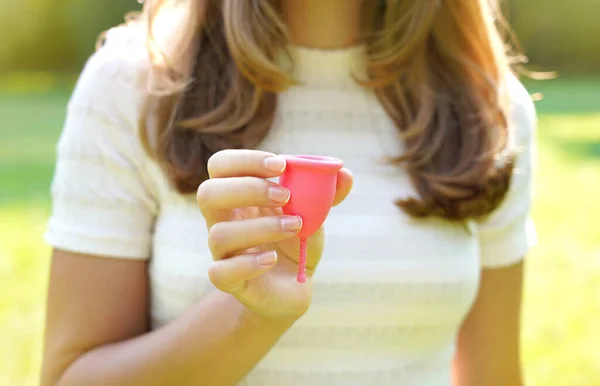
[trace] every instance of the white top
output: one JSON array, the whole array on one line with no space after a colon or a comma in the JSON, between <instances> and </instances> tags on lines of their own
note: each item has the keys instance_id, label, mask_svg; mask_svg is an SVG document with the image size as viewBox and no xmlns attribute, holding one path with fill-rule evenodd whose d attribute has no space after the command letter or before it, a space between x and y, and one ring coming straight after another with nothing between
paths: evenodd
<instances>
[{"instance_id":1,"label":"white top","mask_svg":"<svg viewBox=\"0 0 600 386\"><path fill-rule=\"evenodd\" d=\"M481 269L507 266L520 260L535 241L535 232L528 216L530 208L532 151L536 121L532 100L516 78L507 79L512 101L511 123L516 132L516 144L521 149L513 182L504 204L484 223L471 222L467 228L438 219L416 220L404 214L392 202L397 198L416 193L400 167L385 166L381 157L402 151L397 131L372 94L353 83L349 70L361 71L363 52L362 47L328 51L293 48L297 63L297 77L304 83L280 95L280 103L273 129L260 148L278 153L322 154L341 158L355 174L354 190L343 204L333 209L326 223L326 250L314 279L314 301L309 311L280 340L240 385L385 386L394 385L449 386L457 332L476 296ZM205 225L192 196L184 197L173 190L157 165L143 151L136 132L143 87L136 81L138 72L149 65L141 43L122 30L112 30L106 46L94 54L85 67L68 106L67 119L58 146L58 159L53 185L53 212L45 239L57 248L88 254L131 259L150 259L152 327L156 328L176 318L213 288L206 275L212 260L207 245Z\"/></svg>"}]
</instances>

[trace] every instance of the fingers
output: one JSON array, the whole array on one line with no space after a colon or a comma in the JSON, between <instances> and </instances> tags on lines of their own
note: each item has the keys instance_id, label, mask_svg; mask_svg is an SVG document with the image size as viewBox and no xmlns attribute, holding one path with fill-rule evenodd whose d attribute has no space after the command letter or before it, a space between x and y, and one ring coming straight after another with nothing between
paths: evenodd
<instances>
[{"instance_id":1,"label":"fingers","mask_svg":"<svg viewBox=\"0 0 600 386\"><path fill-rule=\"evenodd\" d=\"M336 196L334 200L333 206L340 204L347 197L351 190L353 185L353 175L348 169L342 168L337 175Z\"/></svg>"},{"instance_id":2,"label":"fingers","mask_svg":"<svg viewBox=\"0 0 600 386\"><path fill-rule=\"evenodd\" d=\"M231 178L219 178L206 180L200 186L197 191L197 201L200 209L205 217L211 217L211 212L233 209L252 206L255 207L280 207L286 204L290 197L289 190L275 183L256 177L233 177Z\"/></svg>"},{"instance_id":3,"label":"fingers","mask_svg":"<svg viewBox=\"0 0 600 386\"><path fill-rule=\"evenodd\" d=\"M272 153L254 150L232 150L225 150L215 153L209 160L207 166L210 178L218 178L233 177L250 176L264 178L270 178L280 176L285 169L285 159Z\"/></svg>"},{"instance_id":4,"label":"fingers","mask_svg":"<svg viewBox=\"0 0 600 386\"><path fill-rule=\"evenodd\" d=\"M281 175L285 168L285 159L271 153L252 150L225 150L215 154L209 159L208 168L211 178L201 184L198 189L197 194L198 203L206 218L210 211L218 212L220 211L250 206L267 207L280 207L286 204L289 199L289 191L277 184L263 180ZM353 182L353 177L350 171L342 168L338 173L336 194L334 205L341 203L350 192Z\"/></svg>"},{"instance_id":5,"label":"fingers","mask_svg":"<svg viewBox=\"0 0 600 386\"><path fill-rule=\"evenodd\" d=\"M233 221L230 210L249 207L268 208L279 208L284 206L290 198L290 191L278 184L264 179L280 175L285 169L285 159L271 153L252 150L226 150L217 153L210 158L208 167L211 178L203 182L199 187L197 193L198 204L209 229L210 246L216 259L221 259L258 245L281 241L296 235L299 231L301 226L297 219L272 216L249 220ZM338 173L335 199L332 205L337 205L345 199L352 188L353 176L349 170L341 169Z\"/></svg>"},{"instance_id":6,"label":"fingers","mask_svg":"<svg viewBox=\"0 0 600 386\"><path fill-rule=\"evenodd\" d=\"M289 199L289 191L277 184L264 179L280 176L285 169L285 159L272 153L253 150L231 150L217 151L209 160L207 167L211 178L203 182L199 187L197 193L197 201L208 226L225 219L224 212L233 209L247 207L282 207Z\"/></svg>"},{"instance_id":7,"label":"fingers","mask_svg":"<svg viewBox=\"0 0 600 386\"><path fill-rule=\"evenodd\" d=\"M208 235L208 244L215 260L223 259L236 254L241 251L249 249L259 245L278 242L295 236L300 230L302 226L302 221L300 217L296 216L269 216L235 221L227 221L214 224L210 229Z\"/></svg>"},{"instance_id":8,"label":"fingers","mask_svg":"<svg viewBox=\"0 0 600 386\"><path fill-rule=\"evenodd\" d=\"M239 294L243 292L247 281L255 278L273 268L277 262L277 254L273 251L268 251L251 254L246 254L222 260L215 261L209 268L208 275L211 282L219 289L225 292L235 294Z\"/></svg>"}]
</instances>

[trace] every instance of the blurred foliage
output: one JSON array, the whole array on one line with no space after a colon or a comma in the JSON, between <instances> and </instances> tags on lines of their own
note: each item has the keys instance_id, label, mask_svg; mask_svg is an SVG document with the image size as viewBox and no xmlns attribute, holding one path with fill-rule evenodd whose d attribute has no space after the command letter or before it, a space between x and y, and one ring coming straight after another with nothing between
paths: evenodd
<instances>
[{"instance_id":1,"label":"blurred foliage","mask_svg":"<svg viewBox=\"0 0 600 386\"><path fill-rule=\"evenodd\" d=\"M544 99L537 103L540 120L538 134L539 152L533 213L539 235L539 244L527 258L523 313L523 359L528 386L600 386L600 280L600 239L597 232L600 227L600 207L597 203L600 189L600 129L600 79L575 80L563 78L544 82L531 81L526 85L532 93L544 93ZM39 384L45 302L50 256L49 248L41 238L50 210L49 186L53 172L56 142L61 132L69 90L54 90L44 93L14 95L13 91L3 95L0 83L0 235L0 386L34 386Z\"/></svg>"},{"instance_id":2,"label":"blurred foliage","mask_svg":"<svg viewBox=\"0 0 600 386\"><path fill-rule=\"evenodd\" d=\"M534 66L542 66L544 70L555 70L572 73L600 73L600 0L575 0L571 1L557 0L511 0L507 7L510 20L524 51L530 59L530 63Z\"/></svg>"},{"instance_id":3,"label":"blurred foliage","mask_svg":"<svg viewBox=\"0 0 600 386\"><path fill-rule=\"evenodd\" d=\"M95 42L100 32L123 21L125 12L140 9L140 4L134 0L59 0L0 0L0 34L3 38L0 47L0 71L58 71L63 72L78 71L85 60L94 50Z\"/></svg>"},{"instance_id":4,"label":"blurred foliage","mask_svg":"<svg viewBox=\"0 0 600 386\"><path fill-rule=\"evenodd\" d=\"M93 50L95 40L99 33L113 25L121 23L125 12L140 9L140 4L135 0L60 0L0 0L0 36L4 37L0 49L0 71L58 71L62 72L77 71ZM555 70L571 73L600 73L600 24L597 19L600 14L600 0L505 0L507 12L522 45L534 69Z\"/></svg>"}]
</instances>

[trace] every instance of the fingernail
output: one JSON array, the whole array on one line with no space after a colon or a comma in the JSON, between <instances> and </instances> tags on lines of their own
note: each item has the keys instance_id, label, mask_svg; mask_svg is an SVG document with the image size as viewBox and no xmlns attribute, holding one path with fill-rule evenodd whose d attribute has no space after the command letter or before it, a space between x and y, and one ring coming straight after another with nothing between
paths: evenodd
<instances>
[{"instance_id":1,"label":"fingernail","mask_svg":"<svg viewBox=\"0 0 600 386\"><path fill-rule=\"evenodd\" d=\"M286 165L285 161L286 160L281 157L280 157L274 156L276 157L269 157L264 160L264 166L269 170L276 173L280 173L284 170Z\"/></svg>"},{"instance_id":2,"label":"fingernail","mask_svg":"<svg viewBox=\"0 0 600 386\"><path fill-rule=\"evenodd\" d=\"M277 203L283 204L287 203L290 197L290 193L288 189L282 187L272 186L268 188L268 193L269 199Z\"/></svg>"},{"instance_id":3,"label":"fingernail","mask_svg":"<svg viewBox=\"0 0 600 386\"><path fill-rule=\"evenodd\" d=\"M298 216L286 216L288 217L283 217L282 222L282 223L284 230L289 231L295 232L300 230L302 227L302 219Z\"/></svg>"},{"instance_id":4,"label":"fingernail","mask_svg":"<svg viewBox=\"0 0 600 386\"><path fill-rule=\"evenodd\" d=\"M257 262L261 265L270 265L274 264L277 260L277 255L275 251L266 251L268 252L263 252L256 256Z\"/></svg>"}]
</instances>

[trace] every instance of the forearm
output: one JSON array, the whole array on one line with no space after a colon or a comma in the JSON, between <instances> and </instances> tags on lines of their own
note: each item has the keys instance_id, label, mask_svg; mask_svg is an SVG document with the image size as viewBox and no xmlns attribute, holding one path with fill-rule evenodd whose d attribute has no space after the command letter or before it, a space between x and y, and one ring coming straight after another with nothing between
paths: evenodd
<instances>
[{"instance_id":1,"label":"forearm","mask_svg":"<svg viewBox=\"0 0 600 386\"><path fill-rule=\"evenodd\" d=\"M130 340L99 347L80 356L65 372L56 386L87 385L140 385L199 384L215 386L235 386L256 364L267 352L292 323L291 321L268 322L250 317L245 307L228 294L217 292L204 299L201 303L178 319L161 328Z\"/></svg>"},{"instance_id":2,"label":"forearm","mask_svg":"<svg viewBox=\"0 0 600 386\"><path fill-rule=\"evenodd\" d=\"M521 318L520 314L523 268L523 264L519 263L509 267L483 270L480 281L480 286L477 298L461 327L458 335L454 368L455 386L520 386L524 384L523 380L520 355L520 346Z\"/></svg>"},{"instance_id":3,"label":"forearm","mask_svg":"<svg viewBox=\"0 0 600 386\"><path fill-rule=\"evenodd\" d=\"M453 365L453 386L477 386L481 385L490 386L524 386L520 362L518 354L510 355L502 355L498 356L496 352L491 353L487 351L479 346L479 342L486 342L485 335L478 335L475 339L467 334L465 334L464 328L459 335L457 343L457 350Z\"/></svg>"},{"instance_id":4,"label":"forearm","mask_svg":"<svg viewBox=\"0 0 600 386\"><path fill-rule=\"evenodd\" d=\"M477 386L481 385L492 386L523 386L524 384L523 380L520 374L506 374L502 373L498 374L484 374L481 372L471 371L459 368L455 363L453 371L453 386Z\"/></svg>"}]
</instances>

